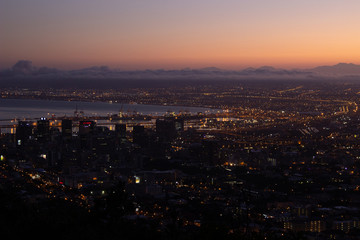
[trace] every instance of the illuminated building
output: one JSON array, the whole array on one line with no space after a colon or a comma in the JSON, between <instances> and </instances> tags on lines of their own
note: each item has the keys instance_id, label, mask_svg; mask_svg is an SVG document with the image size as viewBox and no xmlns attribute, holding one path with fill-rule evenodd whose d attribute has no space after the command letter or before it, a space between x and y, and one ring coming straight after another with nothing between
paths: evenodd
<instances>
[{"instance_id":1,"label":"illuminated building","mask_svg":"<svg viewBox=\"0 0 360 240\"><path fill-rule=\"evenodd\" d=\"M334 221L333 224L333 229L336 230L340 230L344 232L348 232L353 228L360 228L360 220L356 218L352 220L338 221Z\"/></svg>"},{"instance_id":2,"label":"illuminated building","mask_svg":"<svg viewBox=\"0 0 360 240\"><path fill-rule=\"evenodd\" d=\"M317 220L303 221L299 220L297 221L290 221L284 222L284 229L288 229L294 231L300 231L317 232L321 232L326 230L326 225L325 221L321 220Z\"/></svg>"},{"instance_id":3,"label":"illuminated building","mask_svg":"<svg viewBox=\"0 0 360 240\"><path fill-rule=\"evenodd\" d=\"M182 131L184 131L184 119L182 118L176 118L175 121L175 128L177 132Z\"/></svg>"},{"instance_id":4,"label":"illuminated building","mask_svg":"<svg viewBox=\"0 0 360 240\"><path fill-rule=\"evenodd\" d=\"M41 118L41 119L37 121L36 136L39 142L45 142L49 140L50 134L50 125L49 120L48 120L45 118Z\"/></svg>"},{"instance_id":5,"label":"illuminated building","mask_svg":"<svg viewBox=\"0 0 360 240\"><path fill-rule=\"evenodd\" d=\"M30 122L24 121L19 121L16 130L16 144L17 146L21 146L25 144L31 138L33 131L32 125Z\"/></svg>"},{"instance_id":6,"label":"illuminated building","mask_svg":"<svg viewBox=\"0 0 360 240\"><path fill-rule=\"evenodd\" d=\"M95 122L93 121L80 121L79 124L79 135L81 148L89 147L90 145L91 136L94 130L95 126Z\"/></svg>"},{"instance_id":7,"label":"illuminated building","mask_svg":"<svg viewBox=\"0 0 360 240\"><path fill-rule=\"evenodd\" d=\"M85 135L89 134L93 132L95 126L95 122L93 121L80 121L79 124L79 135L82 136L80 135Z\"/></svg>"}]
</instances>

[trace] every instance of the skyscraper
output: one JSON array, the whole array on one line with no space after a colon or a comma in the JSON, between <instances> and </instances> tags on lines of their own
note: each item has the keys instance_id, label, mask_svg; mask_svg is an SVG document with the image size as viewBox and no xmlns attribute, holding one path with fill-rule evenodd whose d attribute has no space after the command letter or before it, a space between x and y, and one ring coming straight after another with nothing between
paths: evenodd
<instances>
[{"instance_id":1,"label":"skyscraper","mask_svg":"<svg viewBox=\"0 0 360 240\"><path fill-rule=\"evenodd\" d=\"M27 121L19 121L16 130L16 145L18 146L22 146L27 143L30 137L31 139L31 137L33 133L33 128L31 123Z\"/></svg>"},{"instance_id":2,"label":"skyscraper","mask_svg":"<svg viewBox=\"0 0 360 240\"><path fill-rule=\"evenodd\" d=\"M137 144L141 146L145 146L146 145L146 141L147 137L146 138L144 126L142 126L138 125L133 127L133 143Z\"/></svg>"},{"instance_id":3,"label":"skyscraper","mask_svg":"<svg viewBox=\"0 0 360 240\"><path fill-rule=\"evenodd\" d=\"M164 119L157 119L156 122L156 132L158 136L161 140L170 141L176 137L178 133L184 130L184 121L183 119L175 118L166 118Z\"/></svg>"},{"instance_id":4,"label":"skyscraper","mask_svg":"<svg viewBox=\"0 0 360 240\"><path fill-rule=\"evenodd\" d=\"M125 139L126 137L126 124L116 124L115 126L115 130L116 136L118 139Z\"/></svg>"},{"instance_id":5,"label":"skyscraper","mask_svg":"<svg viewBox=\"0 0 360 240\"><path fill-rule=\"evenodd\" d=\"M64 119L63 118L61 127L62 131L62 136L64 141L70 141L72 137L72 120L68 119Z\"/></svg>"},{"instance_id":6,"label":"skyscraper","mask_svg":"<svg viewBox=\"0 0 360 240\"><path fill-rule=\"evenodd\" d=\"M50 121L45 118L41 118L41 119L37 121L36 136L39 142L44 142L49 141L50 135Z\"/></svg>"},{"instance_id":7,"label":"skyscraper","mask_svg":"<svg viewBox=\"0 0 360 240\"><path fill-rule=\"evenodd\" d=\"M91 137L95 127L95 122L93 121L80 121L79 124L79 132L80 144L82 148L88 147L90 143Z\"/></svg>"}]
</instances>

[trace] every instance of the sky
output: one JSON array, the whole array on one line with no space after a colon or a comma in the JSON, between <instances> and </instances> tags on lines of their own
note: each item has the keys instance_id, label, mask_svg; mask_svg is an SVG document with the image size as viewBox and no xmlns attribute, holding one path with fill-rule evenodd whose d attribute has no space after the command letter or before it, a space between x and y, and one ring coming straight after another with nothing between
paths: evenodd
<instances>
[{"instance_id":1,"label":"sky","mask_svg":"<svg viewBox=\"0 0 360 240\"><path fill-rule=\"evenodd\" d=\"M0 0L0 69L11 67L19 60L31 60L35 66L45 66L66 69L72 69L97 65L104 65L120 69L169 69L209 67L218 67L226 69L242 69L246 67L257 67L265 65L288 68L303 68L321 65L331 65L341 62L360 64L360 0L193 0L32 0Z\"/></svg>"}]
</instances>

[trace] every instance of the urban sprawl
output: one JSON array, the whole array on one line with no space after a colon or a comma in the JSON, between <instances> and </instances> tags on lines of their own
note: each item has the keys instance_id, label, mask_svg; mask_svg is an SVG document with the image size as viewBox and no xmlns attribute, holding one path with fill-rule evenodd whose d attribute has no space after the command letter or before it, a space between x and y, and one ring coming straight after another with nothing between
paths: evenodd
<instances>
[{"instance_id":1,"label":"urban sprawl","mask_svg":"<svg viewBox=\"0 0 360 240\"><path fill-rule=\"evenodd\" d=\"M30 231L46 226L48 230L57 229L65 236L71 236L61 226L80 229L77 236L96 237L95 232L106 237L179 239L360 239L360 113L358 109L360 88L357 82L335 81L331 83L303 81L271 82L218 82L193 85L180 85L164 88L127 88L107 90L91 89L32 89L8 88L0 90L0 97L4 99L37 99L75 101L100 101L116 103L193 106L222 109L216 113L167 112L163 117L123 111L113 115L92 117L75 112L73 116L40 116L35 119L12 119L12 123L2 124L0 143L0 191L2 198L1 210L5 218L0 223L10 232L21 226ZM42 225L35 222L42 220L39 216L49 214L57 216L59 220L43 220Z\"/></svg>"}]
</instances>

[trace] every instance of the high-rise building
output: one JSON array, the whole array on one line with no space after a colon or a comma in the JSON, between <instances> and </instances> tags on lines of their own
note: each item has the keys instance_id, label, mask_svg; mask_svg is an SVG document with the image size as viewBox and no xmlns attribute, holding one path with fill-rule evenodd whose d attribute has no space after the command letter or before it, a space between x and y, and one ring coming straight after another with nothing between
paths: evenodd
<instances>
[{"instance_id":1,"label":"high-rise building","mask_svg":"<svg viewBox=\"0 0 360 240\"><path fill-rule=\"evenodd\" d=\"M175 117L166 117L168 118L161 119L157 119L156 122L156 132L160 140L170 141L176 137L178 133L183 131L184 129L184 119Z\"/></svg>"},{"instance_id":2,"label":"high-rise building","mask_svg":"<svg viewBox=\"0 0 360 240\"><path fill-rule=\"evenodd\" d=\"M143 126L138 125L133 127L133 143L137 144L141 146L145 146L147 141L146 142L147 137L145 133L145 131L144 126Z\"/></svg>"},{"instance_id":3,"label":"high-rise building","mask_svg":"<svg viewBox=\"0 0 360 240\"><path fill-rule=\"evenodd\" d=\"M79 135L86 135L92 133L95 127L95 122L93 121L80 121L79 124Z\"/></svg>"},{"instance_id":4,"label":"high-rise building","mask_svg":"<svg viewBox=\"0 0 360 240\"><path fill-rule=\"evenodd\" d=\"M50 137L50 121L45 118L41 118L41 119L37 121L36 136L39 142L45 142L49 141Z\"/></svg>"},{"instance_id":5,"label":"high-rise building","mask_svg":"<svg viewBox=\"0 0 360 240\"><path fill-rule=\"evenodd\" d=\"M174 119L157 119L156 122L156 132L160 139L168 141L173 139L176 135L176 130L175 123Z\"/></svg>"},{"instance_id":6,"label":"high-rise building","mask_svg":"<svg viewBox=\"0 0 360 240\"><path fill-rule=\"evenodd\" d=\"M115 144L113 132L108 129L110 128L103 126L96 126L94 130L93 136L91 137L92 141L92 149L93 153L100 154L109 154L114 148L114 144Z\"/></svg>"},{"instance_id":7,"label":"high-rise building","mask_svg":"<svg viewBox=\"0 0 360 240\"><path fill-rule=\"evenodd\" d=\"M175 130L178 132L184 131L184 119L182 118L175 118Z\"/></svg>"},{"instance_id":8,"label":"high-rise building","mask_svg":"<svg viewBox=\"0 0 360 240\"><path fill-rule=\"evenodd\" d=\"M19 146L23 146L31 137L33 133L33 130L32 123L27 121L19 121L17 126L16 129L16 145Z\"/></svg>"},{"instance_id":9,"label":"high-rise building","mask_svg":"<svg viewBox=\"0 0 360 240\"><path fill-rule=\"evenodd\" d=\"M202 154L203 161L211 165L215 165L219 164L220 157L219 154L219 143L217 140L213 139L204 139L202 142L203 153Z\"/></svg>"},{"instance_id":10,"label":"high-rise building","mask_svg":"<svg viewBox=\"0 0 360 240\"><path fill-rule=\"evenodd\" d=\"M117 139L126 139L126 124L116 124L115 127L115 131Z\"/></svg>"},{"instance_id":11,"label":"high-rise building","mask_svg":"<svg viewBox=\"0 0 360 240\"><path fill-rule=\"evenodd\" d=\"M79 132L80 144L82 148L88 147L90 144L91 137L95 127L95 122L93 121L80 121L79 124Z\"/></svg>"},{"instance_id":12,"label":"high-rise building","mask_svg":"<svg viewBox=\"0 0 360 240\"><path fill-rule=\"evenodd\" d=\"M61 127L62 131L62 136L64 141L70 141L72 137L72 120L68 119L64 119L63 118Z\"/></svg>"}]
</instances>

